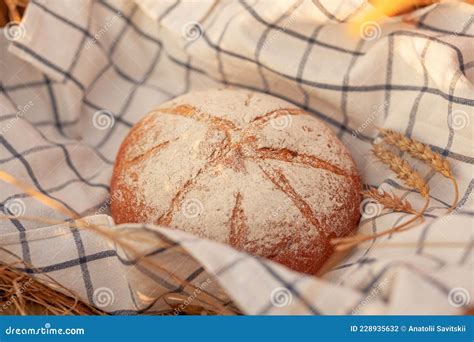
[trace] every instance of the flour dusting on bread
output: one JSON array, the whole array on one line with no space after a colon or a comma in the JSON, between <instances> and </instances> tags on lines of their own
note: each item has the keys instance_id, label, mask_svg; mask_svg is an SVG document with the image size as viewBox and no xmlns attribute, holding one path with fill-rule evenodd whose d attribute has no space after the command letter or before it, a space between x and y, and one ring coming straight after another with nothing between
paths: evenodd
<instances>
[{"instance_id":1,"label":"flour dusting on bread","mask_svg":"<svg viewBox=\"0 0 474 342\"><path fill-rule=\"evenodd\" d=\"M190 93L163 104L135 125L122 145L117 157L111 189L112 197L116 192L121 200L112 202L112 214L117 223L130 222L145 222L178 228L201 237L231 244L236 248L280 262L299 271L314 274L331 253L330 238L343 236L353 232L359 219L360 181L354 164L346 148L325 124L292 104L268 95L246 91L225 89Z\"/></svg>"}]
</instances>

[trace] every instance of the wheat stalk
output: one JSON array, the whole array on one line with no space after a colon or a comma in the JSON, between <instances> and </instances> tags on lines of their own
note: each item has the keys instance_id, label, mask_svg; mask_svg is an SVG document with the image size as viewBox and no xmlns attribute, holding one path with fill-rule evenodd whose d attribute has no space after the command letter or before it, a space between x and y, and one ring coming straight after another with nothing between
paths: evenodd
<instances>
[{"instance_id":1,"label":"wheat stalk","mask_svg":"<svg viewBox=\"0 0 474 342\"><path fill-rule=\"evenodd\" d=\"M418 141L412 138L409 138L395 131L386 129L380 129L384 142L390 145L397 147L400 151L408 153L412 157L422 161L431 166L431 168L445 177L450 179L453 184L455 194L453 202L451 206L448 210L450 213L457 205L459 197L459 191L457 182L453 174L451 166L447 160L442 157L439 153L433 151L429 146Z\"/></svg>"},{"instance_id":2,"label":"wheat stalk","mask_svg":"<svg viewBox=\"0 0 474 342\"><path fill-rule=\"evenodd\" d=\"M155 270L166 273L171 278L187 287L195 291L199 289L195 285L185 279L182 279L166 268L160 265L152 258L148 258L146 253L139 250L135 245L137 242L146 241L150 242L146 235L140 238L136 231L134 234L122 234L116 231L111 231L109 227L89 223L75 213L65 207L59 202L39 192L30 185L22 182L4 171L0 171L0 179L19 188L30 195L36 200L74 220L68 223L69 226L75 228L89 230L103 237L109 241L114 243L130 256L137 260L140 260L143 264L151 267ZM206 303L211 307L215 307L216 311L221 314L236 314L235 310L224 306L205 291L200 291L199 296L205 298L199 298L199 300ZM46 223L47 224L57 224L64 223L64 221L57 221L35 217L4 215L0 215L0 220L7 219L28 220Z\"/></svg>"},{"instance_id":3,"label":"wheat stalk","mask_svg":"<svg viewBox=\"0 0 474 342\"><path fill-rule=\"evenodd\" d=\"M195 291L199 291L199 295L194 299L207 304L206 310L211 311L208 308L214 308L212 312L219 314L223 315L236 314L238 313L237 309L223 306L218 302L207 292L199 288L187 280L182 279L166 268L158 264L153 258L149 258L147 252L142 252L137 249L133 243L140 242L146 242L151 243L149 236L145 235L140 236L140 233L136 231L130 232L110 230L110 227L90 223L82 219L68 222L69 227L73 228L89 230L98 234L119 247L126 253L129 259L134 260L139 260L145 266L149 266L152 270L166 273L168 277ZM0 220L12 219L36 222L53 225L65 224L63 220L56 220L46 219L39 217L4 215L0 214ZM167 294L165 293L155 299L156 302ZM0 278L2 277L2 273L0 269ZM31 264L29 268L34 268Z\"/></svg>"},{"instance_id":4,"label":"wheat stalk","mask_svg":"<svg viewBox=\"0 0 474 342\"><path fill-rule=\"evenodd\" d=\"M348 249L353 247L361 243L383 236L398 232L404 231L412 228L411 224L415 222L419 219L423 219L423 215L427 208L429 204L429 197L427 197L424 205L420 212L415 212L415 216L410 219L404 223L399 225L375 234L369 235L365 234L361 234L348 237L339 238L335 238L330 241L334 246L336 251L340 251Z\"/></svg>"},{"instance_id":5,"label":"wheat stalk","mask_svg":"<svg viewBox=\"0 0 474 342\"><path fill-rule=\"evenodd\" d=\"M397 212L405 212L415 214L417 213L412 207L410 203L406 199L404 200L393 194L384 191L380 191L373 188L362 192L362 195L367 198L370 198L377 202L381 204L386 208L391 209Z\"/></svg>"},{"instance_id":6,"label":"wheat stalk","mask_svg":"<svg viewBox=\"0 0 474 342\"><path fill-rule=\"evenodd\" d=\"M19 314L24 315L28 314L85 315L97 314L102 315L106 313L94 307L79 300L78 296L47 275L43 275L46 279L45 284L18 270L17 266L18 262L28 267L26 263L20 261L9 265L0 264L0 306L2 314Z\"/></svg>"},{"instance_id":7,"label":"wheat stalk","mask_svg":"<svg viewBox=\"0 0 474 342\"><path fill-rule=\"evenodd\" d=\"M411 224L422 218L424 213L428 206L430 201L429 194L429 187L420 174L411 167L407 161L399 157L392 152L386 149L380 144L374 144L372 151L376 157L390 168L407 186L416 190L426 199L424 206L419 212L415 211L411 213L416 214L410 219L404 223L384 231L371 235L360 234L358 235L348 237L331 239L331 242L337 251L345 250L353 247L363 242L371 240L389 234L406 230L411 228ZM382 196L382 200L387 202L387 203L394 200L397 206L403 206L403 202L399 202L391 197Z\"/></svg>"}]
</instances>

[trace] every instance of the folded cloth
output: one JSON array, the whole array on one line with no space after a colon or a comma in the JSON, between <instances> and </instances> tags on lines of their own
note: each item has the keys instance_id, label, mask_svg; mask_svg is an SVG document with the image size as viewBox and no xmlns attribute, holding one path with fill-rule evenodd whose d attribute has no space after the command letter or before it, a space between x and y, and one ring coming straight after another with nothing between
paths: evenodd
<instances>
[{"instance_id":1,"label":"folded cloth","mask_svg":"<svg viewBox=\"0 0 474 342\"><path fill-rule=\"evenodd\" d=\"M75 293L84 301L115 314L156 313L201 304L201 299L221 306L224 313L232 313L234 304L245 314L460 314L469 306L474 295L473 165L474 51L474 6L453 2L441 3L404 17L363 23L357 33L348 21L372 6L363 0L345 1L205 1L198 3L191 1L84 1L76 3L48 0L31 2L20 25L6 26L0 39L0 161L2 169L86 219L113 231L145 234L151 242L135 246L147 252L159 269L147 265L92 231L74 228L68 223L53 225L23 217L36 217L61 222L68 218L39 202L13 185L2 184L0 211L18 217L0 221L0 262L9 263L19 259L25 262L25 271L62 291ZM352 151L366 186L380 187L410 201L417 209L423 205L422 199L373 158L369 152L378 127L390 128L426 143L449 160L459 184L460 202L451 215L445 215L455 195L449 180L403 154L423 174L431 189L431 202L419 227L361 244L319 278L299 274L277 264L236 251L230 247L165 228L147 225L115 225L109 214L108 190L115 155L121 142L133 124L161 102L188 91L223 86L241 87L266 92L299 105L327 123ZM388 229L411 217L404 213L392 213L364 200L359 233L371 234Z\"/></svg>"}]
</instances>

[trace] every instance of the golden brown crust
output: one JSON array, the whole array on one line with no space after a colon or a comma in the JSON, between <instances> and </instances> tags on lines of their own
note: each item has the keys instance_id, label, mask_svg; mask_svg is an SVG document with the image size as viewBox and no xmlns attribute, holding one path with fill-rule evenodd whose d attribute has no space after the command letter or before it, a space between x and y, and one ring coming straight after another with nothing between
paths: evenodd
<instances>
[{"instance_id":1,"label":"golden brown crust","mask_svg":"<svg viewBox=\"0 0 474 342\"><path fill-rule=\"evenodd\" d=\"M236 196L236 200L235 205L233 209L232 214L230 221L229 243L233 246L240 249L244 249L247 241L248 231L247 219L244 211L242 207L242 196L239 191Z\"/></svg>"},{"instance_id":2,"label":"golden brown crust","mask_svg":"<svg viewBox=\"0 0 474 342\"><path fill-rule=\"evenodd\" d=\"M298 108L279 108L257 116L243 128L230 119L203 112L190 104L181 104L157 109L134 126L122 144L117 155L111 186L111 212L116 223L152 223L191 231L176 220L180 218L183 204L193 191L205 187L208 180L221 175L224 168L232 171L234 175L249 175L259 177L277 192L283 193L292 209L300 219L277 221L271 218L258 229L266 229L273 238L272 243L262 245L261 238L251 238L256 218L247 212L249 203L254 203L254 199L239 190L231 190L233 184L229 184L229 189L209 190L208 197L218 195L212 191L224 192L233 198L227 221L212 228L216 230L225 230L225 238L220 242L226 242L234 247L281 263L297 271L314 275L333 252L329 239L349 235L355 231L360 217L359 210L361 184L351 157L344 150L340 158L346 158L345 164L336 164L318 156L284 147L260 146L257 134L274 118L286 115L297 116L308 114ZM156 125L151 118L162 114L186 118L207 126L207 130L202 141L197 145L198 155L204 158L203 164L185 179L166 202L138 200L140 189L131 184L143 176L144 163L158 157L178 140L186 142L186 137L153 141L140 150L135 148L142 145L144 137L157 137L168 128ZM292 184L285 171L285 165L294 165L319 174L323 181L331 178L333 183L344 185L330 196L338 203L337 209L321 212L315 211L314 203ZM306 132L313 132L316 128L305 125L301 128ZM248 170L247 162L253 162L257 169ZM217 133L221 138L217 143L210 142ZM214 221L198 223L206 226L212 225ZM268 203L255 203L256 206L264 206ZM283 163L283 169L273 163ZM316 192L319 185L312 184ZM213 213L218 216L225 213ZM209 237L202 233L200 237ZM134 148L135 153L129 152Z\"/></svg>"}]
</instances>

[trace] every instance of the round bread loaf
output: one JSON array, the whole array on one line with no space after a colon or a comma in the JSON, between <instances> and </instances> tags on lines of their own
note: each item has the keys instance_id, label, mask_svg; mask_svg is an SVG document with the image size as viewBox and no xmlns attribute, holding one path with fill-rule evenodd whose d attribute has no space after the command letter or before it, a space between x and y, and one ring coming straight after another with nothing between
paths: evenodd
<instances>
[{"instance_id":1,"label":"round bread loaf","mask_svg":"<svg viewBox=\"0 0 474 342\"><path fill-rule=\"evenodd\" d=\"M286 101L264 94L240 90L225 89L192 92L165 103L147 115L134 126L122 144L116 159L111 186L111 212L116 223L149 223L177 228L201 237L229 244L238 249L279 262L297 271L315 274L332 252L329 239L353 234L359 221L360 181L354 162L344 145L324 123Z\"/></svg>"}]
</instances>

